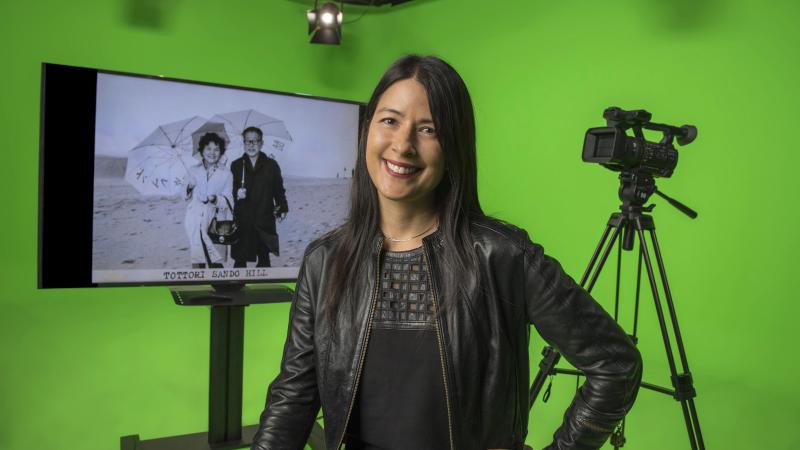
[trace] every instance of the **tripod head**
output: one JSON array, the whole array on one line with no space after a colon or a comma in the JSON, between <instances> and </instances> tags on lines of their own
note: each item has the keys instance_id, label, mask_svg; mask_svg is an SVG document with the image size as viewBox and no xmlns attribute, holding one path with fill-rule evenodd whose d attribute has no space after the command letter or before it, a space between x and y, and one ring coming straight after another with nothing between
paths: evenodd
<instances>
[{"instance_id":1,"label":"tripod head","mask_svg":"<svg viewBox=\"0 0 800 450\"><path fill-rule=\"evenodd\" d=\"M693 219L697 217L697 212L680 202L666 195L657 188L655 183L655 179L652 175L635 171L623 171L619 176L620 182L619 197L622 202L620 209L623 213L639 214L652 211L655 205L644 206L651 196L654 193L665 199L674 207Z\"/></svg>"},{"instance_id":2,"label":"tripod head","mask_svg":"<svg viewBox=\"0 0 800 450\"><path fill-rule=\"evenodd\" d=\"M659 191L652 175L635 171L623 171L619 177L620 181L619 196L622 201L620 209L627 219L629 224L636 220L640 220L643 213L650 213L654 208L656 204L644 205L654 193L665 199L677 209L693 219L697 217L697 212L680 202ZM633 247L633 229L629 226L625 226L622 238L622 249L631 251Z\"/></svg>"}]
</instances>

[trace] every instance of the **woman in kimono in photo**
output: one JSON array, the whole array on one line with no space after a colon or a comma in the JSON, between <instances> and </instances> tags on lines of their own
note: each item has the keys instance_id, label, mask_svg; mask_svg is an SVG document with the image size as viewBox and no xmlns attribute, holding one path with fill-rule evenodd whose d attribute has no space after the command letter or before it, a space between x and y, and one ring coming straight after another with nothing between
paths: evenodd
<instances>
[{"instance_id":1,"label":"woman in kimono in photo","mask_svg":"<svg viewBox=\"0 0 800 450\"><path fill-rule=\"evenodd\" d=\"M227 257L227 246L215 244L208 235L208 227L215 214L222 221L230 216L229 205L232 201L232 176L220 159L225 151L225 140L215 133L206 133L201 138L198 145L201 161L189 167L188 182L186 196L188 203L184 224L187 235L189 239L192 268L221 268Z\"/></svg>"}]
</instances>

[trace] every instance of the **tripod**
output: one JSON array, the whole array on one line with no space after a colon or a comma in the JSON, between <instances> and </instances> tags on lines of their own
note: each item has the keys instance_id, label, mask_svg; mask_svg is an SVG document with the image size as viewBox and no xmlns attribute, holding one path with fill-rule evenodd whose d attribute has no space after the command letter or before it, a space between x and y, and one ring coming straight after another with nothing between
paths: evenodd
<instances>
[{"instance_id":1,"label":"tripod","mask_svg":"<svg viewBox=\"0 0 800 450\"><path fill-rule=\"evenodd\" d=\"M638 237L639 249L632 339L636 344L637 338L642 261L644 260L671 374L672 389L642 382L641 387L672 396L681 406L692 450L705 450L694 400L696 395L671 294L661 253L656 236L654 219L649 214L655 205L643 206L654 192L694 219L697 213L657 190L652 175L630 171L620 173L621 184L619 194L622 201L621 211L612 214L580 282L581 286L590 293L614 245L618 244L614 315L614 319L618 321L620 284L621 250L633 250L634 234ZM581 376L581 371L554 368L561 356L553 347L544 347L543 357L530 391L528 404L532 407L547 377L558 373ZM645 230L649 233L664 292L664 296L681 366L681 373L677 369L667 323L653 268L653 263L645 236ZM625 419L611 435L611 442L616 450L624 445ZM542 400L546 401L549 394L549 388Z\"/></svg>"}]
</instances>

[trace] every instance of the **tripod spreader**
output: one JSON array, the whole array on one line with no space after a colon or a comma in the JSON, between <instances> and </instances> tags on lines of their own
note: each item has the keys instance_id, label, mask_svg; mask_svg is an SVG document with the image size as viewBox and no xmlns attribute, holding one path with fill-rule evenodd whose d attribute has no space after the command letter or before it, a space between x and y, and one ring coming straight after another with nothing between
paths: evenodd
<instances>
[{"instance_id":1,"label":"tripod spreader","mask_svg":"<svg viewBox=\"0 0 800 450\"><path fill-rule=\"evenodd\" d=\"M548 375L549 375L555 371L555 366L560 359L561 355L553 347L545 346L542 352L543 358L539 365L539 371L536 376L529 392L529 410L531 409Z\"/></svg>"}]
</instances>

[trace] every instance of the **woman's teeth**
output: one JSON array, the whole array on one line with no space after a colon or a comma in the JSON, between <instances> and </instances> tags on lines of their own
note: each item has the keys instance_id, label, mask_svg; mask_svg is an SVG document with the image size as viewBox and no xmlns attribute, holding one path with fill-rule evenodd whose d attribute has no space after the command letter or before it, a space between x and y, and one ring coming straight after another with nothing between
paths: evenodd
<instances>
[{"instance_id":1,"label":"woman's teeth","mask_svg":"<svg viewBox=\"0 0 800 450\"><path fill-rule=\"evenodd\" d=\"M421 169L414 167L404 167L398 166L386 160L387 167L393 172L399 174L403 174L403 175L412 173Z\"/></svg>"}]
</instances>

